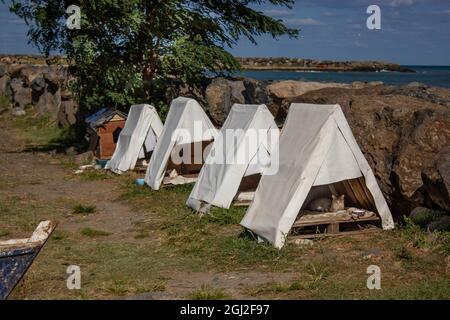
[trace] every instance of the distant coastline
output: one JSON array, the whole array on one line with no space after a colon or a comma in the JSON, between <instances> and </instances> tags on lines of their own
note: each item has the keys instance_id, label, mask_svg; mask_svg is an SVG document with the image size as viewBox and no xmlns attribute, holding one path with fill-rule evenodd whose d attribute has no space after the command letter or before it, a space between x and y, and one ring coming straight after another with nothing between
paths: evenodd
<instances>
[{"instance_id":1,"label":"distant coastline","mask_svg":"<svg viewBox=\"0 0 450 320\"><path fill-rule=\"evenodd\" d=\"M246 71L313 71L336 72L381 72L385 71L394 72L403 72L414 73L416 70L390 62L374 61L343 61L321 60L294 58L272 57L236 57L242 66L242 69ZM10 55L0 54L0 64L28 64L37 65L58 64L67 65L68 62L64 56L53 56L47 57L40 55Z\"/></svg>"},{"instance_id":2,"label":"distant coastline","mask_svg":"<svg viewBox=\"0 0 450 320\"><path fill-rule=\"evenodd\" d=\"M381 72L385 71L394 72L403 72L414 73L415 69L408 68L394 63L378 61L343 61L319 60L296 58L287 58L279 57L275 58L271 57L266 58L258 57L237 57L237 59L240 63L244 71L314 71L337 72Z\"/></svg>"}]
</instances>

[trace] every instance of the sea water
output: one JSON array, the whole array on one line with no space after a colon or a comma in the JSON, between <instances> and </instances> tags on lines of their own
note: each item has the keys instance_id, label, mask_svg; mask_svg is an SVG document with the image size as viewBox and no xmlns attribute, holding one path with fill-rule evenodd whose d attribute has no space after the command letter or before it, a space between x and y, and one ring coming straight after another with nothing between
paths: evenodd
<instances>
[{"instance_id":1,"label":"sea water","mask_svg":"<svg viewBox=\"0 0 450 320\"><path fill-rule=\"evenodd\" d=\"M387 71L377 72L343 72L301 71L276 71L272 70L268 71L245 71L237 75L253 78L259 80L297 80L325 82L351 83L355 81L369 82L372 81L381 81L386 84L395 85L403 85L412 82L419 82L430 86L445 87L450 88L450 66L404 66L417 71L414 73L392 72Z\"/></svg>"}]
</instances>

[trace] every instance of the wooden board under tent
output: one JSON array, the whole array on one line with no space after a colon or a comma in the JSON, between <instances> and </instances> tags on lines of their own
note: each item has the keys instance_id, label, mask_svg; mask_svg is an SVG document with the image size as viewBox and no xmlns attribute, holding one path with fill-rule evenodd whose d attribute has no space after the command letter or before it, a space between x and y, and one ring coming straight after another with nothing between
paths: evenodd
<instances>
[{"instance_id":1,"label":"wooden board under tent","mask_svg":"<svg viewBox=\"0 0 450 320\"><path fill-rule=\"evenodd\" d=\"M181 158L183 157L183 150L186 150L186 148L190 148L190 163L186 163L176 164L172 161L172 156L169 160L165 173L165 176L163 181L162 186L167 186L183 184L196 182L199 174L204 163L204 159L203 155L206 149L213 141L209 140L210 141L204 141L192 143L188 144L191 146L182 145L176 146L172 151L171 155L177 155ZM200 149L201 151L201 158L197 154Z\"/></svg>"},{"instance_id":2,"label":"wooden board under tent","mask_svg":"<svg viewBox=\"0 0 450 320\"><path fill-rule=\"evenodd\" d=\"M241 206L249 206L253 201L254 195L257 187L261 178L261 174L257 173L259 174L255 174L243 177L240 184L238 191L233 201L233 205L238 207Z\"/></svg>"},{"instance_id":3,"label":"wooden board under tent","mask_svg":"<svg viewBox=\"0 0 450 320\"><path fill-rule=\"evenodd\" d=\"M347 235L371 232L379 230L381 224L381 220L376 211L374 200L370 192L367 188L363 177L354 179L345 180L335 183L329 185L313 187L310 192L291 229L291 236L289 240L326 237L328 236ZM336 212L321 212L311 211L307 209L307 204L313 199L319 197L331 197L332 194L337 195L345 195L345 208Z\"/></svg>"}]
</instances>

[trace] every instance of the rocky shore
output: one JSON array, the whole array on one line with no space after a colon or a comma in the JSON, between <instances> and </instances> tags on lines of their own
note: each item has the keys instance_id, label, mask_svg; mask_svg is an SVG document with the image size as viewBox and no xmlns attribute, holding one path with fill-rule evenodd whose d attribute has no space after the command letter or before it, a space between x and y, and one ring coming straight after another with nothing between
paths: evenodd
<instances>
[{"instance_id":1,"label":"rocky shore","mask_svg":"<svg viewBox=\"0 0 450 320\"><path fill-rule=\"evenodd\" d=\"M412 69L406 68L394 63L375 61L340 61L318 60L295 58L272 58L250 57L244 58L237 58L244 70L257 70L261 71L266 70L293 71L320 71L343 72L381 72L385 71L400 72L416 72Z\"/></svg>"},{"instance_id":2,"label":"rocky shore","mask_svg":"<svg viewBox=\"0 0 450 320\"><path fill-rule=\"evenodd\" d=\"M291 102L298 102L325 104L340 104L352 128L354 135L374 172L394 214L398 216L408 214L414 207L421 206L450 212L450 89L431 87L417 83L412 83L405 86L388 86L378 82L365 83L357 82L350 84L291 81L266 82L248 78L237 79L215 78L204 88L193 90L177 83L167 84L167 102L180 95L191 96L197 99L218 126L223 123L234 103L251 104L266 104L275 116L278 124L282 126ZM0 64L0 96L10 102L9 107L0 107L0 114L10 112L19 116L30 111L54 118L62 127L76 122L78 107L67 85L70 81L66 67L17 64Z\"/></svg>"}]
</instances>

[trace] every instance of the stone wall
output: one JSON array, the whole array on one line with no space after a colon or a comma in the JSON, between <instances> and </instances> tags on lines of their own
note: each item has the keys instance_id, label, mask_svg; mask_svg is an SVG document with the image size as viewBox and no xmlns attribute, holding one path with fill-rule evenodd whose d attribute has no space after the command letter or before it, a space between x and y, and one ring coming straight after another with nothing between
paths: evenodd
<instances>
[{"instance_id":1,"label":"stone wall","mask_svg":"<svg viewBox=\"0 0 450 320\"><path fill-rule=\"evenodd\" d=\"M0 64L0 94L10 100L10 110L13 114L18 116L23 115L32 108L43 116L47 116L55 120L59 125L64 126L70 125L76 123L76 116L78 108L73 96L68 87L70 79L67 73L67 68L63 66L50 66L19 64Z\"/></svg>"}]
</instances>

